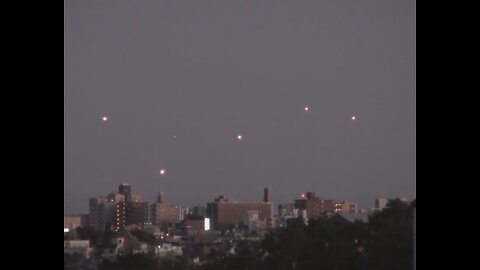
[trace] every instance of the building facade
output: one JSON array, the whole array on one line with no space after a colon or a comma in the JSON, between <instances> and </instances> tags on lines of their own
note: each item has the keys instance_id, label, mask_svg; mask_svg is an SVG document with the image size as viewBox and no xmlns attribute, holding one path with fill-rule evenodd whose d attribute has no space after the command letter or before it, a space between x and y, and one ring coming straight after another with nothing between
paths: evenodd
<instances>
[{"instance_id":1,"label":"building facade","mask_svg":"<svg viewBox=\"0 0 480 270\"><path fill-rule=\"evenodd\" d=\"M323 216L331 216L335 211L335 205L333 200L325 200L318 198L314 192L307 192L306 196L302 196L302 198L295 200L295 208L301 210L306 210L308 219L315 218Z\"/></svg>"},{"instance_id":2,"label":"building facade","mask_svg":"<svg viewBox=\"0 0 480 270\"><path fill-rule=\"evenodd\" d=\"M375 201L375 208L381 210L385 208L386 208L387 202L388 202L387 198L376 198Z\"/></svg>"},{"instance_id":3,"label":"building facade","mask_svg":"<svg viewBox=\"0 0 480 270\"><path fill-rule=\"evenodd\" d=\"M257 211L259 221L263 221L272 227L273 221L273 203L270 201L264 201L270 197L264 194L264 200L260 202L239 202L233 201L224 196L219 196L214 202L207 204L207 216L211 219L213 227L217 229L224 229L241 225L249 225L244 223L246 217L251 210Z\"/></svg>"},{"instance_id":4,"label":"building facade","mask_svg":"<svg viewBox=\"0 0 480 270\"><path fill-rule=\"evenodd\" d=\"M349 213L360 213L360 208L359 204L347 201L341 201L335 203L335 208L334 210L336 214Z\"/></svg>"},{"instance_id":5,"label":"building facade","mask_svg":"<svg viewBox=\"0 0 480 270\"><path fill-rule=\"evenodd\" d=\"M89 224L88 219L89 215L81 214L65 214L64 217L64 228L68 228L72 230L77 228L80 227L84 227L89 226Z\"/></svg>"},{"instance_id":6,"label":"building facade","mask_svg":"<svg viewBox=\"0 0 480 270\"><path fill-rule=\"evenodd\" d=\"M103 231L107 230L118 231L122 231L127 225L142 225L148 221L148 203L143 201L142 197L138 194L133 192L131 186L124 183L119 186L117 193L111 193L105 197L101 197L91 198L89 202L89 220L90 226L96 230Z\"/></svg>"},{"instance_id":7,"label":"building facade","mask_svg":"<svg viewBox=\"0 0 480 270\"><path fill-rule=\"evenodd\" d=\"M164 196L161 191L157 197L156 202L150 205L150 220L152 224L157 225L162 227L166 227L172 223L176 223L180 221L180 211L178 207L172 204L169 204L164 201Z\"/></svg>"},{"instance_id":8,"label":"building facade","mask_svg":"<svg viewBox=\"0 0 480 270\"><path fill-rule=\"evenodd\" d=\"M206 217L207 215L207 208L204 206L194 206L193 209L193 215L203 216Z\"/></svg>"}]
</instances>

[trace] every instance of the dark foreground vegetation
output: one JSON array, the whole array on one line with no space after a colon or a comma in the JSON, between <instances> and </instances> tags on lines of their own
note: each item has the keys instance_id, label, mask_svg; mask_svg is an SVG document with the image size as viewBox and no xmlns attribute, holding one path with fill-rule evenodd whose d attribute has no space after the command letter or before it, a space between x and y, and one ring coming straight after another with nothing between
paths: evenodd
<instances>
[{"instance_id":1,"label":"dark foreground vegetation","mask_svg":"<svg viewBox=\"0 0 480 270\"><path fill-rule=\"evenodd\" d=\"M413 207L409 204L397 200L389 202L387 208L370 216L368 224L357 220L352 223L338 216L327 218L310 219L306 225L301 219L294 219L290 220L287 227L270 232L260 243L244 242L237 242L234 254L226 254L212 249L206 263L199 265L181 257L165 257L159 258L149 254L132 254L119 257L116 262L105 261L98 264L98 269L103 270L115 269L120 270L126 269L147 270L217 270L221 269L236 270L311 270L315 269L332 270L413 270ZM65 254L65 269L80 269L78 264L73 264L74 258Z\"/></svg>"}]
</instances>

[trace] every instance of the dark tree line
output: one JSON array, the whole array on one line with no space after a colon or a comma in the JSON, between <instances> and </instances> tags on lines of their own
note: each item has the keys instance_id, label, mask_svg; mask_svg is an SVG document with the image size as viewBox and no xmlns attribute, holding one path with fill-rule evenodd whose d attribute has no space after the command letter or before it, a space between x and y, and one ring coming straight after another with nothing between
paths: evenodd
<instances>
[{"instance_id":1,"label":"dark tree line","mask_svg":"<svg viewBox=\"0 0 480 270\"><path fill-rule=\"evenodd\" d=\"M314 269L331 270L413 270L413 213L410 205L399 200L393 200L388 203L387 208L370 216L368 224L357 220L352 223L340 217L311 219L306 226L301 219L289 220L288 227L269 233L258 248L249 247L245 244L239 246L237 254L222 257L207 264L201 269L210 270L224 269L241 270L279 270L300 269L310 270Z\"/></svg>"}]
</instances>

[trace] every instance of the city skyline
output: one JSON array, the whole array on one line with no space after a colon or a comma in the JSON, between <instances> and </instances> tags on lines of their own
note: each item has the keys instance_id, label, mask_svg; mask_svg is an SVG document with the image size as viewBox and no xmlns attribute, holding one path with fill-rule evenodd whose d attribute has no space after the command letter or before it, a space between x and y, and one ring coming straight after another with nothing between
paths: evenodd
<instances>
[{"instance_id":1,"label":"city skyline","mask_svg":"<svg viewBox=\"0 0 480 270\"><path fill-rule=\"evenodd\" d=\"M151 200L143 198L142 194L133 189L131 190L134 195L140 197L142 202L154 203L158 202L160 197L162 199L162 203L172 204L172 205L192 208L199 206L205 206L210 203L213 202L219 198L223 198L233 202L256 202L265 201L268 197L267 201L271 201L274 206L277 206L283 204L294 204L295 201L308 198L308 194L314 194L318 199L334 201L335 202L348 201L346 202L358 203L346 198L340 198L342 199L320 196L316 196L316 192L307 190L301 192L291 197L290 201L277 201L271 200L272 194L269 188L265 187L262 193L263 198L258 198L251 200L243 200L240 198L231 197L226 194L217 194L210 200L204 203L184 204L173 201L165 200L166 193L160 190L154 199ZM417 198L408 198L400 196L384 197L380 196L375 198L367 205L361 205L361 209L369 210L370 209L384 208L389 200L399 199L406 202L415 200ZM88 200L95 198L102 198L108 201L108 197L115 194L118 194L120 191L113 189L113 190L100 195L90 196ZM65 214L75 214L88 213L88 211L80 212L82 211L70 211L66 205ZM126 186L133 187L128 183L124 182L118 185L120 186ZM383 200L383 207L378 207L379 200Z\"/></svg>"},{"instance_id":2,"label":"city skyline","mask_svg":"<svg viewBox=\"0 0 480 270\"><path fill-rule=\"evenodd\" d=\"M119 1L64 1L64 58L64 205L72 212L88 212L88 198L110 194L120 183L127 182L149 202L153 202L160 191L165 192L167 202L191 206L204 205L221 195L244 201L261 199L263 187L269 187L274 203L289 203L303 192L314 191L320 197L358 202L362 207L371 207L377 197L405 197L411 200L415 198L415 1L347 1L343 2L301 1L292 2L262 1L217 2L213 1Z\"/></svg>"}]
</instances>

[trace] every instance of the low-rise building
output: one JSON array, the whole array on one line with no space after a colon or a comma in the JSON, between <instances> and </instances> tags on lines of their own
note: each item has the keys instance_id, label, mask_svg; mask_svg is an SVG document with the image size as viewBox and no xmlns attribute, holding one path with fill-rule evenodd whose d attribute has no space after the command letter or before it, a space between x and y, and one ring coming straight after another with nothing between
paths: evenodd
<instances>
[{"instance_id":1,"label":"low-rise building","mask_svg":"<svg viewBox=\"0 0 480 270\"><path fill-rule=\"evenodd\" d=\"M171 245L173 244L168 243L164 243L160 245L158 245L155 249L155 254L162 257L163 256L183 256L183 250L181 246Z\"/></svg>"},{"instance_id":2,"label":"low-rise building","mask_svg":"<svg viewBox=\"0 0 480 270\"><path fill-rule=\"evenodd\" d=\"M253 210L258 211L258 217L262 222L266 222L266 224L273 225L273 203L269 199L270 194L267 191L267 198L259 202L240 202L231 200L224 196L217 197L214 202L207 204L207 216L211 218L212 224L215 229L226 229L234 227L237 227L243 223L248 212Z\"/></svg>"},{"instance_id":3,"label":"low-rise building","mask_svg":"<svg viewBox=\"0 0 480 270\"><path fill-rule=\"evenodd\" d=\"M88 259L91 257L92 249L90 246L90 241L88 240L64 240L64 253L71 254L77 254L82 256L83 258Z\"/></svg>"}]
</instances>

